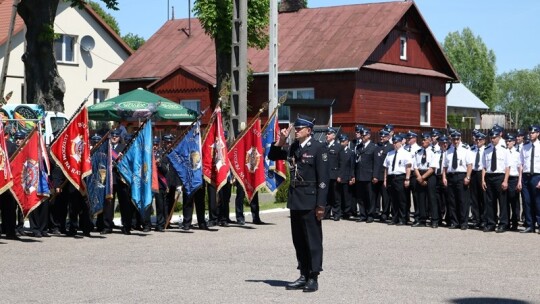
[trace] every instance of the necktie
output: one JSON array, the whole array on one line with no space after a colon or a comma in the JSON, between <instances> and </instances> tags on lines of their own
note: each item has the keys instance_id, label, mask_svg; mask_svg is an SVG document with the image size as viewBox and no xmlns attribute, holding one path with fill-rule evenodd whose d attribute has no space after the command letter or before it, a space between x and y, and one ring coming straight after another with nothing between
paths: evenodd
<instances>
[{"instance_id":1,"label":"necktie","mask_svg":"<svg viewBox=\"0 0 540 304\"><path fill-rule=\"evenodd\" d=\"M395 166L397 157L397 149L395 155L394 153L394 158L392 164L392 172L396 171L395 170Z\"/></svg>"},{"instance_id":2,"label":"necktie","mask_svg":"<svg viewBox=\"0 0 540 304\"><path fill-rule=\"evenodd\" d=\"M456 170L458 166L457 159L458 161L457 154L457 147L454 147L454 151L452 161L452 167L455 171Z\"/></svg>"},{"instance_id":3,"label":"necktie","mask_svg":"<svg viewBox=\"0 0 540 304\"><path fill-rule=\"evenodd\" d=\"M441 154L439 158L439 166L436 173L438 175L442 174L442 163L444 155L442 150L441 149Z\"/></svg>"},{"instance_id":4,"label":"necktie","mask_svg":"<svg viewBox=\"0 0 540 304\"><path fill-rule=\"evenodd\" d=\"M531 154L530 167L530 174L534 174L534 158L535 150L535 146L536 145L532 144Z\"/></svg>"},{"instance_id":5,"label":"necktie","mask_svg":"<svg viewBox=\"0 0 540 304\"><path fill-rule=\"evenodd\" d=\"M478 170L479 169L480 155L480 148L477 148L477 151L475 161L475 170Z\"/></svg>"},{"instance_id":6,"label":"necktie","mask_svg":"<svg viewBox=\"0 0 540 304\"><path fill-rule=\"evenodd\" d=\"M426 162L426 150L424 149L422 149L423 151L421 162L421 164L425 164Z\"/></svg>"},{"instance_id":7,"label":"necktie","mask_svg":"<svg viewBox=\"0 0 540 304\"><path fill-rule=\"evenodd\" d=\"M492 173L496 171L497 169L497 163L496 148L494 147L493 149L491 161L491 171Z\"/></svg>"}]
</instances>

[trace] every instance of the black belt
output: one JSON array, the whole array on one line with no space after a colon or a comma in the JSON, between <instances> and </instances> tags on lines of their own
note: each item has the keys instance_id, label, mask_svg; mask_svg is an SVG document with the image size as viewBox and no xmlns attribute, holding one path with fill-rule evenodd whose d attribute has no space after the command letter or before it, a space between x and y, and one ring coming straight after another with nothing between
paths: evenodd
<instances>
[{"instance_id":1,"label":"black belt","mask_svg":"<svg viewBox=\"0 0 540 304\"><path fill-rule=\"evenodd\" d=\"M504 173L490 173L486 172L486 175L489 176L502 176L506 174Z\"/></svg>"},{"instance_id":2,"label":"black belt","mask_svg":"<svg viewBox=\"0 0 540 304\"><path fill-rule=\"evenodd\" d=\"M532 176L536 176L540 175L540 173L532 173L534 174L528 173L523 173L523 175Z\"/></svg>"},{"instance_id":3,"label":"black belt","mask_svg":"<svg viewBox=\"0 0 540 304\"><path fill-rule=\"evenodd\" d=\"M420 174L421 172L422 174L427 172L429 170L425 169L427 170L419 170Z\"/></svg>"},{"instance_id":4,"label":"black belt","mask_svg":"<svg viewBox=\"0 0 540 304\"><path fill-rule=\"evenodd\" d=\"M389 175L386 177L391 178L398 178L403 177L403 178L407 175L405 174L399 174L397 175Z\"/></svg>"},{"instance_id":5,"label":"black belt","mask_svg":"<svg viewBox=\"0 0 540 304\"><path fill-rule=\"evenodd\" d=\"M290 182L290 186L294 188L299 187L315 186L316 183L313 181L301 181L291 180Z\"/></svg>"},{"instance_id":6,"label":"black belt","mask_svg":"<svg viewBox=\"0 0 540 304\"><path fill-rule=\"evenodd\" d=\"M467 173L465 172L451 172L446 174L449 176L452 176L457 175L455 176L460 175L464 175Z\"/></svg>"},{"instance_id":7,"label":"black belt","mask_svg":"<svg viewBox=\"0 0 540 304\"><path fill-rule=\"evenodd\" d=\"M509 180L514 180L520 178L517 176L509 176Z\"/></svg>"}]
</instances>

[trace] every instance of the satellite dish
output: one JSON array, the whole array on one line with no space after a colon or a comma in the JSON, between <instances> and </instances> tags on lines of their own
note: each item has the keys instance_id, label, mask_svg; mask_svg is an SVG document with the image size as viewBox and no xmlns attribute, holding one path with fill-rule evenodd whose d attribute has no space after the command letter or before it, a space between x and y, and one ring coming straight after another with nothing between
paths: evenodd
<instances>
[{"instance_id":1,"label":"satellite dish","mask_svg":"<svg viewBox=\"0 0 540 304\"><path fill-rule=\"evenodd\" d=\"M95 46L95 41L91 36L87 35L81 39L80 45L82 50L88 52L90 52Z\"/></svg>"}]
</instances>

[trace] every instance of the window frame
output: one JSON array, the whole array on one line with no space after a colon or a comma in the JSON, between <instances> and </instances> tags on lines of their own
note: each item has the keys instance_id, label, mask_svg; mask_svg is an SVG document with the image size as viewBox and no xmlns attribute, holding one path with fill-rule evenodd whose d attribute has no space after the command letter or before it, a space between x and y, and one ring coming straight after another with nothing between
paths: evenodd
<instances>
[{"instance_id":1,"label":"window frame","mask_svg":"<svg viewBox=\"0 0 540 304\"><path fill-rule=\"evenodd\" d=\"M108 89L100 88L94 88L93 93L93 104L96 104L104 101L108 99L109 91ZM103 99L101 100L98 99L96 95L100 95L95 93L98 92L99 92L103 94Z\"/></svg>"},{"instance_id":2,"label":"window frame","mask_svg":"<svg viewBox=\"0 0 540 304\"><path fill-rule=\"evenodd\" d=\"M315 89L312 87L304 87L302 88L294 88L282 89L278 89L278 98L282 96L284 93L288 93L292 94L287 98L294 99L298 99L298 96L299 92L310 92L312 96L309 96L312 98L302 98L305 99L315 99ZM287 106L283 105L279 108L278 113L278 122L281 123L287 124L291 122L291 119L290 106ZM283 113L285 112L288 118L286 119L285 120Z\"/></svg>"},{"instance_id":3,"label":"window frame","mask_svg":"<svg viewBox=\"0 0 540 304\"><path fill-rule=\"evenodd\" d=\"M400 38L400 60L407 60L407 36L405 35L401 35Z\"/></svg>"},{"instance_id":4,"label":"window frame","mask_svg":"<svg viewBox=\"0 0 540 304\"><path fill-rule=\"evenodd\" d=\"M420 125L423 126L431 126L431 94L426 92L421 92L420 95ZM423 101L427 96L426 106L426 110L425 108L426 114L425 113L426 118L426 121L423 121L422 113Z\"/></svg>"},{"instance_id":5,"label":"window frame","mask_svg":"<svg viewBox=\"0 0 540 304\"><path fill-rule=\"evenodd\" d=\"M62 64L76 64L78 63L77 58L78 54L76 45L77 45L78 36L76 35L62 34L58 34L62 40L61 43L62 52L59 57L56 52L56 44L60 42L55 39L53 43L54 55L57 63ZM67 42L67 37L72 38L73 48L72 60L70 61L66 59L66 52L67 46L68 40Z\"/></svg>"}]
</instances>

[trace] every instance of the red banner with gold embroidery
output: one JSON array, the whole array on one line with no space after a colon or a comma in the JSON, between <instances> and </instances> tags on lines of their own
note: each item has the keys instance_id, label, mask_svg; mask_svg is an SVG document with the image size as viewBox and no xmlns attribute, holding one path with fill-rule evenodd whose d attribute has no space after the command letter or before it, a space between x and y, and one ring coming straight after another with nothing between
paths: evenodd
<instances>
[{"instance_id":1,"label":"red banner with gold embroidery","mask_svg":"<svg viewBox=\"0 0 540 304\"><path fill-rule=\"evenodd\" d=\"M222 116L220 107L216 107L214 111L211 123L202 144L203 175L206 181L216 187L217 191L226 183L230 168L230 164L227 156L228 152L222 124Z\"/></svg>"},{"instance_id":2,"label":"red banner with gold embroidery","mask_svg":"<svg viewBox=\"0 0 540 304\"><path fill-rule=\"evenodd\" d=\"M3 123L0 120L0 194L4 192L10 188L13 184L13 180L10 163L4 135Z\"/></svg>"},{"instance_id":3,"label":"red banner with gold embroidery","mask_svg":"<svg viewBox=\"0 0 540 304\"><path fill-rule=\"evenodd\" d=\"M262 145L261 123L258 117L253 124L246 130L230 149L228 156L233 173L245 192L248 200L250 202L257 191L265 185L264 157L264 153Z\"/></svg>"},{"instance_id":4,"label":"red banner with gold embroidery","mask_svg":"<svg viewBox=\"0 0 540 304\"><path fill-rule=\"evenodd\" d=\"M60 134L56 138L50 149L52 157L62 170L67 179L72 183L74 187L84 194L86 193L86 187L83 178L91 174L92 166L90 158L88 120L87 108L83 107L73 118Z\"/></svg>"},{"instance_id":5,"label":"red banner with gold embroidery","mask_svg":"<svg viewBox=\"0 0 540 304\"><path fill-rule=\"evenodd\" d=\"M13 177L13 186L9 189L20 206L24 216L27 217L30 212L39 206L39 205L44 198L48 197L48 193L41 193L42 186L40 184L41 180L40 169L40 158L39 133L34 129L11 158L11 170Z\"/></svg>"}]
</instances>

